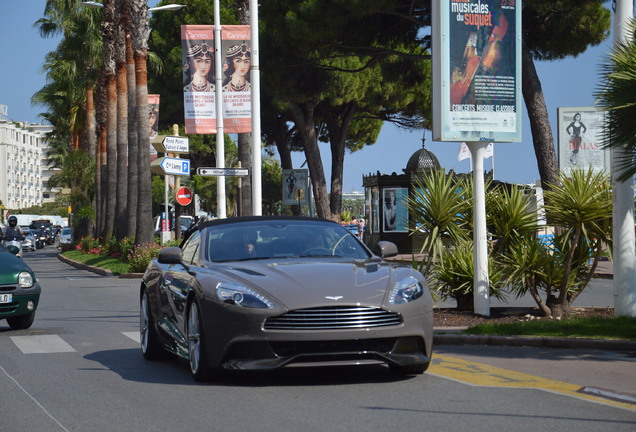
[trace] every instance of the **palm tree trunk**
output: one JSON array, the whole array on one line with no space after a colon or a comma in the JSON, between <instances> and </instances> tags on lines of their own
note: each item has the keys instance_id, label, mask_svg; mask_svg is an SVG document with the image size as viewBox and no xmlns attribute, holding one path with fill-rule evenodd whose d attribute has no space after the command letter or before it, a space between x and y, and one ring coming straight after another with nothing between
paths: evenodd
<instances>
[{"instance_id":1,"label":"palm tree trunk","mask_svg":"<svg viewBox=\"0 0 636 432\"><path fill-rule=\"evenodd\" d=\"M126 52L125 35L124 30L126 26L122 12L126 9L120 1L117 10L120 25L117 27L116 44L116 66L117 88L117 161L116 195L115 234L116 238L124 238L127 234L128 198L127 188L128 178L127 166L128 162L128 98Z\"/></svg>"},{"instance_id":2,"label":"palm tree trunk","mask_svg":"<svg viewBox=\"0 0 636 432\"><path fill-rule=\"evenodd\" d=\"M128 203L128 218L126 222L126 236L134 236L136 229L138 206L138 183L139 179L138 168L138 148L136 122L136 95L135 72L135 64L132 45L132 37L130 29L130 21L128 12L129 0L124 0L125 6L125 16L122 18L126 20L126 52L128 103L128 183L127 187Z\"/></svg>"},{"instance_id":3,"label":"palm tree trunk","mask_svg":"<svg viewBox=\"0 0 636 432\"><path fill-rule=\"evenodd\" d=\"M103 65L107 79L107 112L106 185L106 198L105 215L103 237L105 242L109 242L113 234L115 218L117 175L117 91L115 63L115 0L105 0L103 11L102 31L104 46L104 60Z\"/></svg>"},{"instance_id":4,"label":"palm tree trunk","mask_svg":"<svg viewBox=\"0 0 636 432\"><path fill-rule=\"evenodd\" d=\"M136 243L141 244L147 244L153 242L152 212L151 179L148 140L142 137L148 136L149 122L147 111L148 100L147 77L147 57L149 30L148 25L148 8L146 0L130 0L130 15L135 66L136 94L136 110L138 145L138 168L139 174L138 185L138 202L137 221L135 233Z\"/></svg>"}]
</instances>

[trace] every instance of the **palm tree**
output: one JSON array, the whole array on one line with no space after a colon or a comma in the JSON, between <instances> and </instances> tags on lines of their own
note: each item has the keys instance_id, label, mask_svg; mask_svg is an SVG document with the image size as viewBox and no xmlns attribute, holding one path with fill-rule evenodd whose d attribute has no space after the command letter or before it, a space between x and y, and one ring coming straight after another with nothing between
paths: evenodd
<instances>
[{"instance_id":1,"label":"palm tree","mask_svg":"<svg viewBox=\"0 0 636 432\"><path fill-rule=\"evenodd\" d=\"M632 36L629 41L620 41L613 47L610 55L605 58L601 64L601 85L595 95L599 106L607 110L607 116L605 126L605 135L603 141L605 147L622 150L622 155L618 163L619 181L630 181L636 173L636 135L633 120L636 115L636 42L633 37L636 33L636 20L632 19L628 24L629 32Z\"/></svg>"},{"instance_id":2,"label":"palm tree","mask_svg":"<svg viewBox=\"0 0 636 432\"><path fill-rule=\"evenodd\" d=\"M130 14L132 43L135 63L136 111L138 146L137 164L138 168L138 195L137 223L135 231L136 243L143 244L151 243L153 239L152 216L152 197L150 163L148 156L148 141L141 138L148 135L149 121L147 114L148 97L147 78L147 63L149 30L148 19L148 8L146 0L130 0Z\"/></svg>"},{"instance_id":3,"label":"palm tree","mask_svg":"<svg viewBox=\"0 0 636 432\"><path fill-rule=\"evenodd\" d=\"M425 175L422 182L418 181L413 196L409 196L407 200L408 210L414 225L411 229L412 234L424 237L421 251L426 257L426 263L421 266L422 274L427 275L433 262L439 259L447 252L449 244L458 244L460 240L469 238L463 227L466 219L457 217L466 213L470 206L470 200L465 199L465 194L459 193L467 190L468 186L463 180L458 180L440 170Z\"/></svg>"}]
</instances>

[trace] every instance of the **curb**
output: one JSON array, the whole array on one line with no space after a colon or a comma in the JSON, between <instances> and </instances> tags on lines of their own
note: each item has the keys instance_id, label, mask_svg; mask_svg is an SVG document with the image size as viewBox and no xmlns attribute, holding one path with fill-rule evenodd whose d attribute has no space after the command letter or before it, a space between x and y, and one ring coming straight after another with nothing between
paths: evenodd
<instances>
[{"instance_id":1,"label":"curb","mask_svg":"<svg viewBox=\"0 0 636 432\"><path fill-rule=\"evenodd\" d=\"M113 274L110 270L106 270L101 268L78 262L70 259L64 256L60 253L58 253L57 256L59 260L63 262L76 268L89 271L103 276L112 277L117 277L127 279L142 278L144 273L125 273L118 275Z\"/></svg>"},{"instance_id":2,"label":"curb","mask_svg":"<svg viewBox=\"0 0 636 432\"><path fill-rule=\"evenodd\" d=\"M468 335L442 333L433 335L434 344L439 345L474 345L507 346L519 346L549 348L578 348L623 351L636 351L636 341L632 340L607 340L583 338L566 338L544 337L518 336Z\"/></svg>"}]
</instances>

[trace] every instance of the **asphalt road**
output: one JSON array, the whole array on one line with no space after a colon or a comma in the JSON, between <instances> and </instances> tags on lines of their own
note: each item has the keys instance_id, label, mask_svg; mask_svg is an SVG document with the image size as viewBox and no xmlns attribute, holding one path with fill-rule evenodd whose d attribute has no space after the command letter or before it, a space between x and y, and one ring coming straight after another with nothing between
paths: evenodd
<instances>
[{"instance_id":1,"label":"asphalt road","mask_svg":"<svg viewBox=\"0 0 636 432\"><path fill-rule=\"evenodd\" d=\"M258 431L386 431L390 430L521 431L554 430L565 431L596 431L608 428L618 431L636 430L636 357L626 352L489 347L435 346L434 363L424 376L396 377L383 367L287 369L272 373L234 373L207 384L194 383L183 360L148 362L142 358L138 343L138 280L99 276L57 261L54 248L48 247L25 256L40 280L44 291L33 327L25 331L11 331L5 322L0 322L0 390L3 396L0 431L153 431L157 430Z\"/></svg>"}]
</instances>

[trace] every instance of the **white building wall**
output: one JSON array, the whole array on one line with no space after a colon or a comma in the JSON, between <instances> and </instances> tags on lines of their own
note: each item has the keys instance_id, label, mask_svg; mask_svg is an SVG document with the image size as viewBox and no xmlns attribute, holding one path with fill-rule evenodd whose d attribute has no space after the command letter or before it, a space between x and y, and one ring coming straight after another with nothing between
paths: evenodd
<instances>
[{"instance_id":1,"label":"white building wall","mask_svg":"<svg viewBox=\"0 0 636 432\"><path fill-rule=\"evenodd\" d=\"M0 121L0 199L7 210L26 208L42 204L44 187L42 181L42 160L45 155L44 149L46 145L45 131L35 130L26 124L22 127L10 122Z\"/></svg>"}]
</instances>

